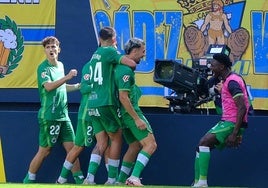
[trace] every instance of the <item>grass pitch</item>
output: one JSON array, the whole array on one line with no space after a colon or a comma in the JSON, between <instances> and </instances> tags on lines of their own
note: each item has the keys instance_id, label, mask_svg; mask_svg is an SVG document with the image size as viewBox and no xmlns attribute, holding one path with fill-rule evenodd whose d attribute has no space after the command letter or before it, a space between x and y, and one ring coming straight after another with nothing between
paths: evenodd
<instances>
[{"instance_id":1,"label":"grass pitch","mask_svg":"<svg viewBox=\"0 0 268 188\"><path fill-rule=\"evenodd\" d=\"M129 186L122 186L100 185L82 185L64 184L63 185L57 184L28 184L10 183L0 183L0 188L78 188L87 187L106 188L122 188L131 187ZM191 186L176 186L158 185L145 185L144 188L188 188ZM227 188L225 187L208 187L211 188ZM227 187L230 188L239 188L237 187Z\"/></svg>"}]
</instances>

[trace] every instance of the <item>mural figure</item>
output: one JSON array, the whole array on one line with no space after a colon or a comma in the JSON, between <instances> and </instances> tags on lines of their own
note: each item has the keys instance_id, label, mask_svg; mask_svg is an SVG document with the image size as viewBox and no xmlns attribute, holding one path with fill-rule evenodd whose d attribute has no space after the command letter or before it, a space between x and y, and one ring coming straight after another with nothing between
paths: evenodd
<instances>
[{"instance_id":1,"label":"mural figure","mask_svg":"<svg viewBox=\"0 0 268 188\"><path fill-rule=\"evenodd\" d=\"M187 48L191 55L191 59L197 59L205 56L207 51L210 44L220 45L225 44L229 46L231 50L230 58L233 63L241 59L241 57L245 52L249 43L250 36L248 31L244 28L241 27L233 31L228 21L228 17L231 19L231 13L229 16L223 10L224 4L222 0L211 0L212 10L207 13L202 24L198 25L200 22L200 20L196 20L193 25L186 26L184 33L184 40Z\"/></svg>"},{"instance_id":2,"label":"mural figure","mask_svg":"<svg viewBox=\"0 0 268 188\"><path fill-rule=\"evenodd\" d=\"M208 40L209 44L225 44L224 34L224 30L225 29L229 32L227 33L232 33L232 31L228 21L227 16L223 11L223 2L220 0L213 0L212 3L212 11L208 13L202 26L201 27L201 32L204 32L208 27L207 35L208 33ZM224 25L224 29L223 26L223 24Z\"/></svg>"}]
</instances>

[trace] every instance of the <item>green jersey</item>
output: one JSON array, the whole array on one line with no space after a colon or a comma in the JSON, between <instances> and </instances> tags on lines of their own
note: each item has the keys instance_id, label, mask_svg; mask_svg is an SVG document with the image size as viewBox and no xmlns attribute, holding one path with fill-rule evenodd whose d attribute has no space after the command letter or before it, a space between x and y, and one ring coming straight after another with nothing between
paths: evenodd
<instances>
[{"instance_id":1,"label":"green jersey","mask_svg":"<svg viewBox=\"0 0 268 188\"><path fill-rule=\"evenodd\" d=\"M84 120L89 121L90 119L88 112L88 100L91 89L91 85L89 84L90 78L89 71L88 73L90 63L89 62L85 64L82 70L82 75L80 87L80 91L82 95L82 97L80 103L78 114L78 119L80 119Z\"/></svg>"},{"instance_id":2,"label":"green jersey","mask_svg":"<svg viewBox=\"0 0 268 188\"><path fill-rule=\"evenodd\" d=\"M119 91L128 91L131 104L133 105L134 109L136 112L141 111L138 105L138 102L141 96L141 91L139 87L135 84L135 73L130 67L123 65L117 65L115 69L115 80L116 86ZM121 109L121 113L123 116L126 112L127 113L125 109L122 106Z\"/></svg>"},{"instance_id":3,"label":"green jersey","mask_svg":"<svg viewBox=\"0 0 268 188\"><path fill-rule=\"evenodd\" d=\"M38 87L41 104L41 108L39 109L38 118L49 120L65 121L69 121L67 102L67 97L66 84L64 84L57 88L51 91L47 91L44 87L44 83L55 81L60 79L65 76L63 63L59 62L57 63L57 67L49 63L47 59L38 66L37 73Z\"/></svg>"},{"instance_id":4,"label":"green jersey","mask_svg":"<svg viewBox=\"0 0 268 188\"><path fill-rule=\"evenodd\" d=\"M110 47L99 47L93 55L90 61L89 71L90 79L90 83L92 87L92 90L89 96L89 108L102 107L100 106L116 105L117 101L114 92L115 94L115 89L113 73L113 69L116 64L120 64L121 60L123 56L113 47L109 46Z\"/></svg>"}]
</instances>

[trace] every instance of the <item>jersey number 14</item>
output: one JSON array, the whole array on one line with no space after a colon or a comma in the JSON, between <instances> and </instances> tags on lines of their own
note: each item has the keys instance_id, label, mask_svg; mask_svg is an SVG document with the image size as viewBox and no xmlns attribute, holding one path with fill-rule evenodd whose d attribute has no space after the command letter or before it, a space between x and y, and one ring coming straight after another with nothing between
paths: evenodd
<instances>
[{"instance_id":1,"label":"jersey number 14","mask_svg":"<svg viewBox=\"0 0 268 188\"><path fill-rule=\"evenodd\" d=\"M102 85L103 81L102 70L102 64L101 62L97 62L95 65L94 72L92 66L90 66L90 73L91 71L90 77L91 82L92 80L92 76L93 78L93 82L97 83L98 85Z\"/></svg>"}]
</instances>

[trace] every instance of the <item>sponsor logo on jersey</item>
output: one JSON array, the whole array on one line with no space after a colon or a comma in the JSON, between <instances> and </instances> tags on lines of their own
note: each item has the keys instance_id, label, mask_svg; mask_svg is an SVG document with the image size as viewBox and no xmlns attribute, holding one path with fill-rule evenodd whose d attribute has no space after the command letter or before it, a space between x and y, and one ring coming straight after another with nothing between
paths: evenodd
<instances>
[{"instance_id":1,"label":"sponsor logo on jersey","mask_svg":"<svg viewBox=\"0 0 268 188\"><path fill-rule=\"evenodd\" d=\"M84 80L89 80L90 76L90 74L86 74L83 76Z\"/></svg>"},{"instance_id":2,"label":"sponsor logo on jersey","mask_svg":"<svg viewBox=\"0 0 268 188\"><path fill-rule=\"evenodd\" d=\"M41 75L42 78L45 78L46 76L46 72L42 72Z\"/></svg>"},{"instance_id":3,"label":"sponsor logo on jersey","mask_svg":"<svg viewBox=\"0 0 268 188\"><path fill-rule=\"evenodd\" d=\"M130 77L129 75L124 75L122 79L123 79L124 82L128 82Z\"/></svg>"}]
</instances>

